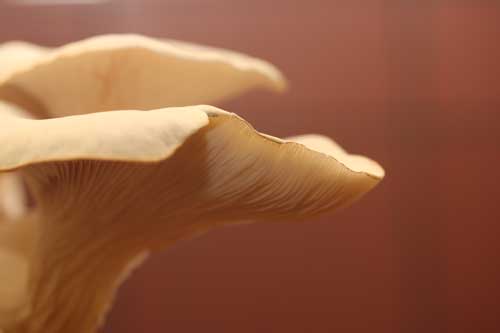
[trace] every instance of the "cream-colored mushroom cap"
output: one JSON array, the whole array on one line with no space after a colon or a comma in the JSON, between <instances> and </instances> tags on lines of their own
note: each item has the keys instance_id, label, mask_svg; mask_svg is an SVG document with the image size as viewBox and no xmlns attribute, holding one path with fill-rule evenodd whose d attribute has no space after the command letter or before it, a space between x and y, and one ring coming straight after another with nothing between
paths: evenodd
<instances>
[{"instance_id":1,"label":"cream-colored mushroom cap","mask_svg":"<svg viewBox=\"0 0 500 333\"><path fill-rule=\"evenodd\" d=\"M18 170L23 176L36 202L36 208L22 221L10 224L9 233L24 239L22 248L0 238L0 275L3 262L10 267L15 267L23 278L10 288L11 308L4 310L0 302L0 323L7 333L19 332L82 333L95 332L111 302L117 287L133 264L144 258L144 253L163 249L180 239L192 237L217 226L247 221L262 222L300 220L346 206L374 187L383 178L383 170L378 164L364 157L353 157L323 136L305 136L294 138L298 143L261 134L238 116L210 106L196 106L145 111L115 111L43 120L24 119L16 116L4 116L0 133L0 171ZM17 317L8 317L15 312Z\"/></svg>"},{"instance_id":2,"label":"cream-colored mushroom cap","mask_svg":"<svg viewBox=\"0 0 500 333\"><path fill-rule=\"evenodd\" d=\"M234 52L175 41L154 39L137 35L104 35L83 40L48 51L23 52L30 55L21 57L16 63L8 62L6 68L0 67L0 97L22 105L29 105L29 109L39 117L55 117L104 111L130 109L145 110L173 106L183 106L199 104L213 104L225 99L233 97L252 89L259 88L281 91L286 87L284 78L274 66L262 60ZM16 47L2 47L14 54Z\"/></svg>"}]
</instances>

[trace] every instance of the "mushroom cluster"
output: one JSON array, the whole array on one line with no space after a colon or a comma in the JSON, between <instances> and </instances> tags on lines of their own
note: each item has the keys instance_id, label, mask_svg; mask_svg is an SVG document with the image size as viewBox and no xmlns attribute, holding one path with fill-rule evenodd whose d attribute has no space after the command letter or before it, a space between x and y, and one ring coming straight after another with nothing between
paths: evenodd
<instances>
[{"instance_id":1,"label":"mushroom cluster","mask_svg":"<svg viewBox=\"0 0 500 333\"><path fill-rule=\"evenodd\" d=\"M158 40L136 35L108 35L95 37L53 49L15 41L0 45L0 333L93 333L101 326L119 285L130 272L151 253L163 250L179 240L196 236L218 226L241 223L302 220L346 206L374 187L384 177L384 170L375 162L362 156L349 154L331 140L318 134L281 139L260 133L238 115L208 105L260 88L280 92L287 86L281 73L268 62L233 52L169 40Z\"/></svg>"}]
</instances>

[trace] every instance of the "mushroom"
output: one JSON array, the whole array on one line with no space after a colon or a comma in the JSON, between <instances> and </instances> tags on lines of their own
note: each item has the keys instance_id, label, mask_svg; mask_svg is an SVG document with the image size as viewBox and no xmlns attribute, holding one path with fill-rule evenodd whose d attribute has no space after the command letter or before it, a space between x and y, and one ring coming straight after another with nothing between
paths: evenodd
<instances>
[{"instance_id":1,"label":"mushroom","mask_svg":"<svg viewBox=\"0 0 500 333\"><path fill-rule=\"evenodd\" d=\"M317 135L301 136L283 140L257 132L250 124L235 114L208 105L150 108L159 104L186 103L202 100L217 100L260 86L282 87L281 77L276 70L260 61L231 53L174 43L153 41L142 37L126 37L141 46L122 52L120 38L115 36L93 39L48 52L48 57L21 65L2 81L19 93L16 105L32 100L49 119L36 120L21 117L15 112L0 113L0 172L18 171L37 205L17 220L0 224L0 327L5 333L62 332L83 333L95 332L103 322L118 287L127 275L151 253L163 250L180 240L197 236L215 227L248 222L273 222L302 220L346 206L373 188L384 177L384 171L377 163L365 157L350 155L328 138ZM108 86L93 86L91 74L103 62L109 65L110 54L120 54L113 70L105 73L114 79L139 77L131 87L122 82ZM177 87L175 82L184 82L184 71L194 69L188 80L199 76L196 84ZM68 71L74 69L83 88L70 84ZM145 57L145 74L143 78L137 69L141 57ZM175 54L172 44L186 51ZM173 86L179 98L167 91ZM166 96L161 95L161 85L167 88ZM204 75L214 75L214 84ZM54 72L53 80L43 73Z\"/></svg>"},{"instance_id":2,"label":"mushroom","mask_svg":"<svg viewBox=\"0 0 500 333\"><path fill-rule=\"evenodd\" d=\"M91 38L50 50L17 43L10 45L4 53L13 54L22 49L23 54L30 54L20 58L6 70L0 70L0 98L20 104L37 116L46 118L113 110L135 109L140 110L148 110L172 106L186 106L200 104L212 104L238 95L255 88L261 88L276 91L284 91L286 83L281 73L272 65L264 61L234 52L170 40L158 40L136 35L105 35Z\"/></svg>"}]
</instances>

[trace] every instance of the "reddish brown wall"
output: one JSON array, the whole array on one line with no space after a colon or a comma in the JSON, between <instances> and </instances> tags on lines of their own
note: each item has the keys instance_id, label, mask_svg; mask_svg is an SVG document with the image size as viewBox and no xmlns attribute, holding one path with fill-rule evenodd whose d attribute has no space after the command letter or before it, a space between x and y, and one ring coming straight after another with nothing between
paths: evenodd
<instances>
[{"instance_id":1,"label":"reddish brown wall","mask_svg":"<svg viewBox=\"0 0 500 333\"><path fill-rule=\"evenodd\" d=\"M133 32L182 39L236 49L269 59L283 69L293 85L289 93L280 97L257 92L223 106L246 117L260 130L282 136L315 131L332 136L352 151L366 153L384 164L388 175L380 187L352 208L311 223L283 226L243 226L213 232L195 241L183 243L149 261L123 289L105 332L111 333L164 332L314 332L371 333L492 332L500 329L498 251L500 182L498 171L500 164L500 4L494 1L286 0L198 0L128 1L98 6L16 7L0 4L0 40L21 39L54 45L96 34L114 32Z\"/></svg>"}]
</instances>

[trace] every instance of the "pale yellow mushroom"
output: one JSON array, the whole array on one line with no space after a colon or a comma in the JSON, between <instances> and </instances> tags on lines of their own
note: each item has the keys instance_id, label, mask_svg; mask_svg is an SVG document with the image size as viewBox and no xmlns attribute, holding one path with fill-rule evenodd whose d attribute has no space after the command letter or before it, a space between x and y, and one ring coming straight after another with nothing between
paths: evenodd
<instances>
[{"instance_id":1,"label":"pale yellow mushroom","mask_svg":"<svg viewBox=\"0 0 500 333\"><path fill-rule=\"evenodd\" d=\"M104 111L130 109L145 110L173 106L183 106L199 104L213 104L256 88L261 88L276 91L282 91L286 85L283 75L273 66L265 61L230 51L167 40L158 40L136 35L104 35L69 44L31 57L24 57L6 70L0 70L0 99L7 99L21 105L40 117L55 117Z\"/></svg>"},{"instance_id":2,"label":"pale yellow mushroom","mask_svg":"<svg viewBox=\"0 0 500 333\"><path fill-rule=\"evenodd\" d=\"M0 188L8 194L1 198L15 198L15 189L21 191L0 216L0 333L93 333L102 324L117 289L127 275L150 253L165 249L178 240L199 235L217 226L248 222L297 221L345 207L373 188L384 176L384 170L375 162L359 155L350 155L328 138L316 135L301 136L283 140L259 133L237 115L206 105L179 107L188 104L213 103L259 87L280 91L286 84L278 70L264 61L232 52L172 41L159 41L139 36L126 35L97 37L51 50L18 43L3 48L4 54L25 53L6 67L0 67L0 179L14 181ZM31 210L12 213L13 203L20 202L25 185L35 204ZM36 120L26 117L25 110L32 116L51 119Z\"/></svg>"},{"instance_id":3,"label":"pale yellow mushroom","mask_svg":"<svg viewBox=\"0 0 500 333\"><path fill-rule=\"evenodd\" d=\"M13 249L29 261L30 273L27 291L20 285L14 295L15 304L26 304L24 308L15 310L23 316L3 328L8 332L94 332L115 291L117 285L132 260L145 252L164 249L178 240L200 234L216 226L247 221L263 222L299 220L337 209L350 203L374 187L384 175L382 168L365 157L350 158L348 154L336 148L332 149L338 156L328 154L332 144L321 137L316 137L323 145L319 152L300 144L281 140L258 133L246 122L235 115L210 106L193 106L149 111L117 111L45 120L34 120L15 117L4 118L4 127L0 135L0 171L19 170L24 177L38 204L28 218L36 222L36 237L26 238L34 242L22 250ZM305 144L315 148L311 140L302 138ZM22 222L13 225L26 227Z\"/></svg>"}]
</instances>

